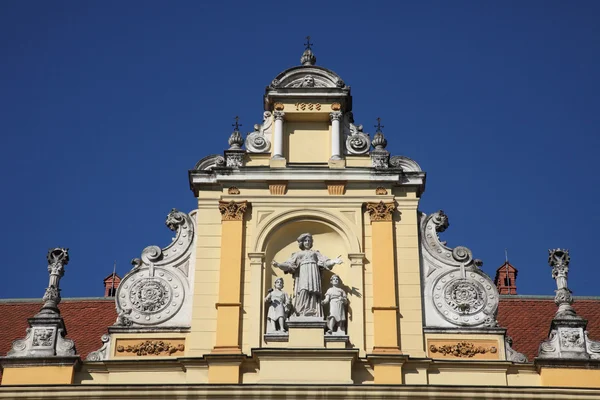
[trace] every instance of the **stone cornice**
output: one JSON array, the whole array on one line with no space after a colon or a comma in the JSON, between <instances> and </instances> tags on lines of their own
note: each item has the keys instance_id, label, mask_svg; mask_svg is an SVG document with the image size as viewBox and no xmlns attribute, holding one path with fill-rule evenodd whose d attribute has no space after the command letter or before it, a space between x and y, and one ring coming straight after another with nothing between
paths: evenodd
<instances>
[{"instance_id":1,"label":"stone cornice","mask_svg":"<svg viewBox=\"0 0 600 400\"><path fill-rule=\"evenodd\" d=\"M316 398L326 393L329 399L390 398L423 400L432 398L457 399L481 399L550 398L558 400L585 399L598 399L598 389L543 387L516 387L498 386L492 387L459 385L461 386L435 385L335 385L317 384L301 385L287 384L237 385L215 384L209 385L187 384L99 384L95 385L68 385L10 386L0 386L0 399L39 399L42 394L50 398L73 399L113 399L117 398L138 399L214 398ZM481 362L480 365L485 368L490 364Z\"/></svg>"},{"instance_id":2,"label":"stone cornice","mask_svg":"<svg viewBox=\"0 0 600 400\"><path fill-rule=\"evenodd\" d=\"M374 170L370 168L355 168L333 169L326 167L317 167L289 166L285 168L273 169L266 167L242 167L238 169L222 168L214 168L210 170L189 170L189 176L190 188L196 192L200 187L205 188L212 185L226 183L230 184L234 182L239 187L239 182L259 182L278 181L301 182L344 181L349 183L356 182L374 182L381 183L388 182L398 186L420 186L419 195L425 191L426 172L404 172L398 169Z\"/></svg>"}]
</instances>

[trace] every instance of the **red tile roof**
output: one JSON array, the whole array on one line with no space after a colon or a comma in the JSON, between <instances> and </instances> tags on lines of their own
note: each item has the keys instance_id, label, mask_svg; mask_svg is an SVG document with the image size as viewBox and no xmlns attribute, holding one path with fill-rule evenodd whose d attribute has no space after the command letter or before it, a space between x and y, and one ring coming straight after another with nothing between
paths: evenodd
<instances>
[{"instance_id":1,"label":"red tile roof","mask_svg":"<svg viewBox=\"0 0 600 400\"><path fill-rule=\"evenodd\" d=\"M539 344L548 337L551 321L556 313L557 307L554 302L554 298L550 296L527 296L513 295L501 297L497 319L501 327L507 328L507 334L513 338L513 348L526 355L530 362L537 354ZM600 298L576 298L573 306L579 315L588 320L587 329L591 340L600 340Z\"/></svg>"},{"instance_id":2,"label":"red tile roof","mask_svg":"<svg viewBox=\"0 0 600 400\"><path fill-rule=\"evenodd\" d=\"M116 319L116 314L114 298L96 298L92 299L78 298L64 299L59 306L62 315L64 319L67 331L67 337L74 340L78 354L84 359L92 351L99 349L102 345L100 338L107 331L107 327L113 324ZM10 349L14 340L24 338L28 327L27 320L39 312L43 303L41 299L36 300L18 300L0 301L0 356L5 356Z\"/></svg>"},{"instance_id":3,"label":"red tile roof","mask_svg":"<svg viewBox=\"0 0 600 400\"><path fill-rule=\"evenodd\" d=\"M557 309L551 296L528 296L514 295L501 297L497 319L501 326L508 329L507 334L513 338L513 348L525 354L531 362L536 355L539 344L547 338L551 321ZM79 354L84 360L91 351L99 349L102 345L100 338L116 320L116 312L113 298L72 298L63 300L59 306L67 328L67 337L74 340ZM4 356L10 349L12 341L24 337L28 318L32 317L41 309L42 300L0 300L0 355ZM588 320L588 330L591 339L600 340L600 297L598 298L577 298L573 306L580 315Z\"/></svg>"}]
</instances>

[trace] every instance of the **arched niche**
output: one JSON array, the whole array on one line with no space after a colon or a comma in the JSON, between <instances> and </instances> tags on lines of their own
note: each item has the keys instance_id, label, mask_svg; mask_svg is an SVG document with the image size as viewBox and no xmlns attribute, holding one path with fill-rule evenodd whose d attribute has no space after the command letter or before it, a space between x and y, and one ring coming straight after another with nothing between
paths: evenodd
<instances>
[{"instance_id":1,"label":"arched niche","mask_svg":"<svg viewBox=\"0 0 600 400\"><path fill-rule=\"evenodd\" d=\"M286 274L278 268L272 266L270 261L275 260L281 263L285 261L294 253L300 250L296 239L303 233L312 233L314 241L313 250L317 250L327 257L332 258L339 256L344 260L343 264L334 266L331 271L324 269L322 273L322 294L329 288L329 279L334 273L340 276L344 283L350 279L349 272L350 267L347 255L349 252L343 239L338 232L328 225L319 220L294 220L277 227L266 243L265 256L266 269L264 293L273 286L275 279L283 277L286 291L291 295L295 292L292 274Z\"/></svg>"},{"instance_id":2,"label":"arched niche","mask_svg":"<svg viewBox=\"0 0 600 400\"><path fill-rule=\"evenodd\" d=\"M272 287L277 277L283 277L285 286L284 290L292 296L294 292L294 280L292 275L286 274L278 268L272 267L271 263L274 259L280 262L284 262L295 252L299 251L297 237L306 232L313 234L314 243L313 248L329 258L341 257L344 264L336 265L330 270L322 270L322 294L330 287L330 277L334 274L339 275L350 300L348 320L348 333L352 342L363 343L362 322L364 318L362 314L363 301L362 297L364 284L362 270L360 266L351 267L351 261L349 255L361 253L360 234L358 228L347 223L342 215L323 210L304 209L284 212L273 216L258 227L256 238L254 242L253 250L264 255L264 272L261 284L261 300L265 297L268 289ZM263 307L261 330L265 333L266 323L266 311Z\"/></svg>"}]
</instances>

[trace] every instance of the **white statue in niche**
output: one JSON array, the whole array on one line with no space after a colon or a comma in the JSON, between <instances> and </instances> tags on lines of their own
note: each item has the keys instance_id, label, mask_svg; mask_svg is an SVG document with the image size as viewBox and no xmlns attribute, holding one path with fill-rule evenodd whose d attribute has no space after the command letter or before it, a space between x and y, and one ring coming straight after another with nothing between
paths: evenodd
<instances>
[{"instance_id":1,"label":"white statue in niche","mask_svg":"<svg viewBox=\"0 0 600 400\"><path fill-rule=\"evenodd\" d=\"M328 329L327 334L333 334L346 335L346 312L345 307L348 303L347 295L343 289L339 287L341 283L341 281L338 275L333 275L330 279L331 286L325 294L325 297L321 304L329 304L329 314L327 317L327 327Z\"/></svg>"},{"instance_id":2,"label":"white statue in niche","mask_svg":"<svg viewBox=\"0 0 600 400\"><path fill-rule=\"evenodd\" d=\"M280 334L287 333L285 322L289 313L291 310L291 303L289 295L282 290L284 286L283 278L279 278L275 279L274 288L269 289L267 296L265 298L265 302L269 303L269 307L267 317L267 334Z\"/></svg>"},{"instance_id":3,"label":"white statue in niche","mask_svg":"<svg viewBox=\"0 0 600 400\"><path fill-rule=\"evenodd\" d=\"M301 251L293 253L289 259L283 263L279 263L273 260L272 265L282 270L286 273L291 273L294 277L294 296L293 300L294 312L295 316L310 317L323 317L321 298L321 269L325 268L329 270L335 265L343 262L339 256L334 259L330 259L322 255L320 252L312 250L313 242L313 236L309 233L304 233L298 237L297 241Z\"/></svg>"}]
</instances>

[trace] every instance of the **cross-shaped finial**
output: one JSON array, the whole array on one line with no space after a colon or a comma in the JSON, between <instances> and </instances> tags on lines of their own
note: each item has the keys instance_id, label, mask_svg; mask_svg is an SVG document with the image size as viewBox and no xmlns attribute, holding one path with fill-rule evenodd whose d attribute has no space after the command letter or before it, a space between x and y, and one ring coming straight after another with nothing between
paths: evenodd
<instances>
[{"instance_id":1,"label":"cross-shaped finial","mask_svg":"<svg viewBox=\"0 0 600 400\"><path fill-rule=\"evenodd\" d=\"M307 42L303 45L305 45L307 50L309 50L314 43L310 43L310 36L307 36L306 38Z\"/></svg>"},{"instance_id":2,"label":"cross-shaped finial","mask_svg":"<svg viewBox=\"0 0 600 400\"><path fill-rule=\"evenodd\" d=\"M232 124L232 127L233 125L235 131L239 131L239 127L243 126L241 125L243 124L239 124L239 116L237 116L233 119L235 119L235 124Z\"/></svg>"},{"instance_id":3,"label":"cross-shaped finial","mask_svg":"<svg viewBox=\"0 0 600 400\"><path fill-rule=\"evenodd\" d=\"M377 119L378 124L373 127L377 128L377 132L381 132L381 129L385 127L382 125L381 124L381 119L379 116Z\"/></svg>"}]
</instances>

